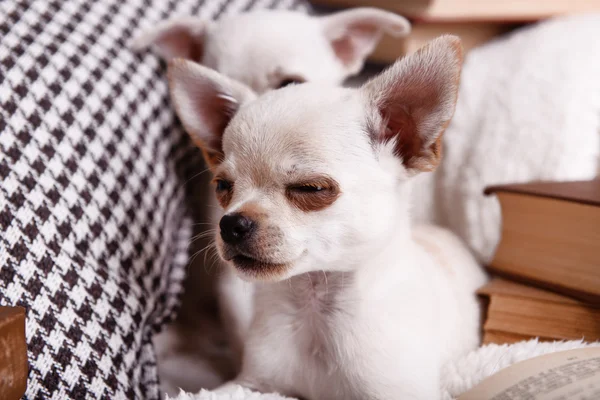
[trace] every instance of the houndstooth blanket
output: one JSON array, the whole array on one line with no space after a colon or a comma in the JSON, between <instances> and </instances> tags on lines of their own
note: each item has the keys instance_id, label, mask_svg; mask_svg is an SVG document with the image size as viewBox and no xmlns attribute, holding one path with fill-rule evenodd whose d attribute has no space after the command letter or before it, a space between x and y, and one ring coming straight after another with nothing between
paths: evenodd
<instances>
[{"instance_id":1,"label":"houndstooth blanket","mask_svg":"<svg viewBox=\"0 0 600 400\"><path fill-rule=\"evenodd\" d=\"M169 103L163 65L152 54L134 55L126 46L139 29L176 14L192 14L210 17L257 7L297 7L293 0L75 0L5 0L0 3L0 305L20 305L27 309L26 331L30 369L26 399L155 399L159 397L155 356L150 337L173 316L182 288L190 234L192 178L203 168L200 155L177 124Z\"/></svg>"}]
</instances>

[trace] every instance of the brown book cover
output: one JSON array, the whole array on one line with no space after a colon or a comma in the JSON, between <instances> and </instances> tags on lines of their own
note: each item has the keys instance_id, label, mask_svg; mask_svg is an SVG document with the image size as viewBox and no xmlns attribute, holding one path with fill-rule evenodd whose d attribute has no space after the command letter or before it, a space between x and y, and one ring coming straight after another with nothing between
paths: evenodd
<instances>
[{"instance_id":1,"label":"brown book cover","mask_svg":"<svg viewBox=\"0 0 600 400\"><path fill-rule=\"evenodd\" d=\"M369 58L370 61L381 63L391 63L400 57L413 53L430 41L444 34L452 34L460 37L465 52L484 43L501 34L508 32L514 26L505 24L482 22L452 22L430 23L421 23L417 22L412 24L411 32L408 36L399 38L385 35Z\"/></svg>"},{"instance_id":2,"label":"brown book cover","mask_svg":"<svg viewBox=\"0 0 600 400\"><path fill-rule=\"evenodd\" d=\"M519 280L579 298L587 302L600 304L600 180L572 182L545 182L526 184L497 186L486 189L486 194L494 194L499 198L502 214L502 226L501 239L493 259L488 267L492 271L509 278Z\"/></svg>"},{"instance_id":3,"label":"brown book cover","mask_svg":"<svg viewBox=\"0 0 600 400\"><path fill-rule=\"evenodd\" d=\"M484 190L486 195L498 192L505 192L529 195L574 202L591 205L600 206L600 179L581 181L560 182L546 181L517 184L490 186Z\"/></svg>"},{"instance_id":4,"label":"brown book cover","mask_svg":"<svg viewBox=\"0 0 600 400\"><path fill-rule=\"evenodd\" d=\"M26 344L25 331L25 310L20 307L8 307L0 306L0 399L7 400L18 400L25 394L28 372L28 368Z\"/></svg>"},{"instance_id":5,"label":"brown book cover","mask_svg":"<svg viewBox=\"0 0 600 400\"><path fill-rule=\"evenodd\" d=\"M584 339L588 341L600 340L600 306L587 304L569 297L502 279L496 278L480 289L477 293L488 299L488 306L486 318L484 325L484 343L511 343L536 337L542 340L571 340Z\"/></svg>"},{"instance_id":6,"label":"brown book cover","mask_svg":"<svg viewBox=\"0 0 600 400\"><path fill-rule=\"evenodd\" d=\"M313 4L331 7L375 7L395 12L416 20L431 21L493 21L504 22L508 21L523 22L535 21L559 15L571 14L600 11L600 0L511 0L507 1L489 0L472 1L468 0L312 0Z\"/></svg>"},{"instance_id":7,"label":"brown book cover","mask_svg":"<svg viewBox=\"0 0 600 400\"><path fill-rule=\"evenodd\" d=\"M493 344L511 344L532 339L532 336L507 332L490 330L485 330L483 336L482 345ZM536 337L540 341L554 341L555 339L540 337Z\"/></svg>"}]
</instances>

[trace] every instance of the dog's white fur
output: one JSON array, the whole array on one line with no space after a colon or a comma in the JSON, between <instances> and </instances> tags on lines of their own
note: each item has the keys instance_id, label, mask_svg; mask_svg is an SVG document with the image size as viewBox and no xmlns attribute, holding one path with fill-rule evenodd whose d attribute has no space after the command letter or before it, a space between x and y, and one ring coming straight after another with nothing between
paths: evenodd
<instances>
[{"instance_id":1,"label":"dog's white fur","mask_svg":"<svg viewBox=\"0 0 600 400\"><path fill-rule=\"evenodd\" d=\"M395 63L389 70L357 90L311 84L295 85L255 98L247 88L190 61L176 60L169 67L171 95L180 119L194 140L203 146L218 179L230 182L227 197L225 214L241 213L259 222L252 234L253 246L239 247L216 237L220 256L231 260L239 275L255 284L255 311L245 347L242 371L234 382L262 392L276 391L286 395L310 399L413 399L434 400L440 397L440 370L443 363L479 345L479 311L474 290L485 282L485 276L467 249L451 233L435 227L410 227L409 202L411 176L419 172L434 169L440 157L439 138L454 112L461 62L460 42L454 37L440 37L418 52ZM299 186L319 186L319 191L299 193L310 204L321 204L316 196L338 195L331 204L307 212L290 200L290 194ZM326 176L336 183L331 185L311 184ZM254 264L249 270L238 257L250 257ZM228 383L221 390L226 391L235 386Z\"/></svg>"},{"instance_id":2,"label":"dog's white fur","mask_svg":"<svg viewBox=\"0 0 600 400\"><path fill-rule=\"evenodd\" d=\"M410 24L404 17L388 12L371 8L357 8L319 17L309 16L298 12L265 10L226 16L217 21L210 21L195 17L179 17L164 21L142 33L134 42L133 47L138 50L151 47L164 59L181 58L191 59L245 84L259 94L278 87L286 80L311 82L334 85L359 72L368 56L384 33L400 37L410 33ZM222 319L239 365L241 357L243 342L253 314L252 287L238 278L229 267L222 266L223 273L218 282L219 301ZM213 214L208 217L217 223L222 214L214 202L206 206Z\"/></svg>"}]
</instances>

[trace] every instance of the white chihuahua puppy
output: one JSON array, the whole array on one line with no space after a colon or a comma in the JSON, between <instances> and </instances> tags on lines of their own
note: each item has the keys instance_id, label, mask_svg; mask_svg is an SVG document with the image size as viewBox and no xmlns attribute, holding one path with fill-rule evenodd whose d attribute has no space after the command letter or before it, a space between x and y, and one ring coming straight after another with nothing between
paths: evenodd
<instances>
[{"instance_id":1,"label":"white chihuahua puppy","mask_svg":"<svg viewBox=\"0 0 600 400\"><path fill-rule=\"evenodd\" d=\"M225 211L216 240L220 256L229 262L242 279L255 283L255 311L245 344L242 371L236 379L219 390L230 391L238 384L262 392L276 392L305 399L411 399L434 400L440 397L439 372L443 362L476 347L479 342L479 311L475 293L486 277L466 248L451 233L435 227L410 227L409 209L410 181L416 173L434 170L441 158L440 138L454 112L461 65L461 47L459 39L446 35L402 60L358 90L307 83L276 90L257 98L250 89L194 62L174 59L168 68L171 94L175 108L188 133L202 148L215 176L217 198Z\"/></svg>"},{"instance_id":2,"label":"white chihuahua puppy","mask_svg":"<svg viewBox=\"0 0 600 400\"><path fill-rule=\"evenodd\" d=\"M265 10L227 16L217 21L209 21L194 17L181 17L167 20L141 34L135 41L133 47L138 50L151 47L164 59L185 58L198 62L242 83L259 93L285 86L291 83L308 82L336 85L360 71L367 57L373 50L384 33L396 36L406 36L410 31L410 23L404 18L396 14L372 8L357 8L324 16L316 17L297 12ZM244 341L253 313L252 287L239 279L230 268L222 267L223 275L218 279L220 311L238 365ZM207 211L213 212L207 218L217 224L222 214L216 204L207 204Z\"/></svg>"},{"instance_id":3,"label":"white chihuahua puppy","mask_svg":"<svg viewBox=\"0 0 600 400\"><path fill-rule=\"evenodd\" d=\"M291 11L264 10L226 16L215 22L193 17L181 17L168 20L145 32L134 41L133 48L138 49L152 47L164 59L183 58L198 62L248 86L258 93L277 88L296 82L313 82L329 84L340 84L344 79L356 74L361 70L368 55L372 52L384 33L396 36L406 36L410 31L410 24L405 18L393 13L372 8L358 8L318 17Z\"/></svg>"}]
</instances>

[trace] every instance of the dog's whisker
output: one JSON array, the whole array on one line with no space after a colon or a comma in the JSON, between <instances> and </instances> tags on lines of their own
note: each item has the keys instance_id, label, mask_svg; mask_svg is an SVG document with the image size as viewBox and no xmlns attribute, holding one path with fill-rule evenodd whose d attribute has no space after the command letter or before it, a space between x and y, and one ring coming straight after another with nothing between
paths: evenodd
<instances>
[{"instance_id":1,"label":"dog's whisker","mask_svg":"<svg viewBox=\"0 0 600 400\"><path fill-rule=\"evenodd\" d=\"M210 171L210 167L207 168L195 174L187 180L180 185L179 188L180 188L187 185L190 181L196 178L209 171Z\"/></svg>"},{"instance_id":2,"label":"dog's whisker","mask_svg":"<svg viewBox=\"0 0 600 400\"><path fill-rule=\"evenodd\" d=\"M209 272L211 272L215 269L213 267L218 264L219 260L218 253L216 247L216 243L213 243L212 246L207 249L205 253L205 259L204 263ZM207 255L208 257L208 264L207 261Z\"/></svg>"},{"instance_id":3,"label":"dog's whisker","mask_svg":"<svg viewBox=\"0 0 600 400\"><path fill-rule=\"evenodd\" d=\"M201 250L200 250L196 252L190 257L190 260L188 265L190 265L191 266L194 262L195 258L201 253Z\"/></svg>"},{"instance_id":4,"label":"dog's whisker","mask_svg":"<svg viewBox=\"0 0 600 400\"><path fill-rule=\"evenodd\" d=\"M194 236L189 240L189 244L192 244L194 241L202 239L211 238L215 235L215 232L205 232Z\"/></svg>"},{"instance_id":5,"label":"dog's whisker","mask_svg":"<svg viewBox=\"0 0 600 400\"><path fill-rule=\"evenodd\" d=\"M212 260L210 266L211 270L215 271L219 274L221 273L222 269L220 268L218 268L220 263L220 259L217 254L216 256L214 256L210 259Z\"/></svg>"},{"instance_id":6,"label":"dog's whisker","mask_svg":"<svg viewBox=\"0 0 600 400\"><path fill-rule=\"evenodd\" d=\"M212 242L208 244L208 245L194 253L195 254L191 257L190 264L194 262L195 258L200 254L208 249L209 247L217 245L213 242Z\"/></svg>"},{"instance_id":7,"label":"dog's whisker","mask_svg":"<svg viewBox=\"0 0 600 400\"><path fill-rule=\"evenodd\" d=\"M209 249L205 248L206 249L208 250L204 252L204 258L203 263L205 266L206 269L207 259L207 257L209 253ZM211 245L209 243L209 245L207 247Z\"/></svg>"},{"instance_id":8,"label":"dog's whisker","mask_svg":"<svg viewBox=\"0 0 600 400\"><path fill-rule=\"evenodd\" d=\"M291 295L295 295L294 287L292 283L292 279L287 279L287 280L289 291L293 294Z\"/></svg>"},{"instance_id":9,"label":"dog's whisker","mask_svg":"<svg viewBox=\"0 0 600 400\"><path fill-rule=\"evenodd\" d=\"M205 238L210 236L214 236L216 233L216 229L212 229L214 230L210 230L203 232L202 232L194 236L189 240L192 241L199 239Z\"/></svg>"},{"instance_id":10,"label":"dog's whisker","mask_svg":"<svg viewBox=\"0 0 600 400\"><path fill-rule=\"evenodd\" d=\"M200 241L205 240L208 238L210 238L210 236L206 236L204 237L200 237L194 238L189 241L188 245L194 245Z\"/></svg>"},{"instance_id":11,"label":"dog's whisker","mask_svg":"<svg viewBox=\"0 0 600 400\"><path fill-rule=\"evenodd\" d=\"M328 280L327 273L323 270L320 271L323 273L323 274L325 282L325 289L326 297L328 294Z\"/></svg>"},{"instance_id":12,"label":"dog's whisker","mask_svg":"<svg viewBox=\"0 0 600 400\"><path fill-rule=\"evenodd\" d=\"M308 273L306 274L310 282L310 285L313 290L314 290L314 285L312 280L311 275L312 274Z\"/></svg>"}]
</instances>

